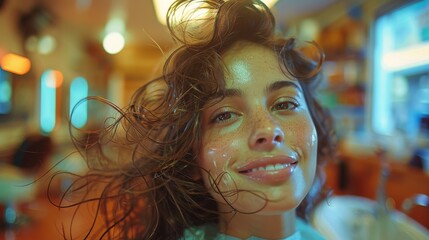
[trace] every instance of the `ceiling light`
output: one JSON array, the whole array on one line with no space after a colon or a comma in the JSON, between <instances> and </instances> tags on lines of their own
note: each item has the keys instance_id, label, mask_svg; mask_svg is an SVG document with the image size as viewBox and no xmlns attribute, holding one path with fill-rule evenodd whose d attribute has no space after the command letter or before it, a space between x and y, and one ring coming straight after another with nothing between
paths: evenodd
<instances>
[{"instance_id":1,"label":"ceiling light","mask_svg":"<svg viewBox=\"0 0 429 240\"><path fill-rule=\"evenodd\" d=\"M124 48L125 42L124 36L121 33L117 32L111 32L107 34L103 40L103 47L107 53L108 52L110 54L114 54L118 53Z\"/></svg>"},{"instance_id":2,"label":"ceiling light","mask_svg":"<svg viewBox=\"0 0 429 240\"><path fill-rule=\"evenodd\" d=\"M271 8L275 5L278 0L263 0L261 1L265 3L264 4L268 6L270 8Z\"/></svg>"},{"instance_id":3,"label":"ceiling light","mask_svg":"<svg viewBox=\"0 0 429 240\"><path fill-rule=\"evenodd\" d=\"M155 12L159 22L163 24L164 25L166 25L166 17L168 9L175 0L153 0L154 8L155 8ZM273 7L278 0L262 0L269 8ZM201 2L197 2L194 7L191 4L192 9L194 9L198 8L198 6L202 4Z\"/></svg>"},{"instance_id":4,"label":"ceiling light","mask_svg":"<svg viewBox=\"0 0 429 240\"><path fill-rule=\"evenodd\" d=\"M125 20L126 16L125 15L124 6L122 1L117 0L112 2L114 7L113 7L108 21L106 24L103 35L103 47L106 52L110 54L116 54L120 52L125 47L126 35L126 27Z\"/></svg>"}]
</instances>

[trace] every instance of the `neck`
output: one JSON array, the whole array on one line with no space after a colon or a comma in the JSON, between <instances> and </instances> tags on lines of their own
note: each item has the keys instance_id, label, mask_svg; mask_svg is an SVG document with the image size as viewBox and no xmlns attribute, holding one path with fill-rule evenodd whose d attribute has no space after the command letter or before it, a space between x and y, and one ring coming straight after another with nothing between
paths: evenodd
<instances>
[{"instance_id":1,"label":"neck","mask_svg":"<svg viewBox=\"0 0 429 240\"><path fill-rule=\"evenodd\" d=\"M280 239L285 238L294 234L296 230L295 226L296 218L295 210L290 211L275 215L258 215L258 213L252 214L244 214L238 213L234 215L222 216L219 226L220 226L220 231L228 235L240 238L240 239L252 237L250 236L266 239Z\"/></svg>"}]
</instances>

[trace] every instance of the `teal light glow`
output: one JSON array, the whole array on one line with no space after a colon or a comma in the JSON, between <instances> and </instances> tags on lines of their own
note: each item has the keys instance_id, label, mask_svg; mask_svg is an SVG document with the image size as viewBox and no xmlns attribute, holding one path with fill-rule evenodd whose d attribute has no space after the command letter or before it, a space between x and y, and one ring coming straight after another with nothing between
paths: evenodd
<instances>
[{"instance_id":1,"label":"teal light glow","mask_svg":"<svg viewBox=\"0 0 429 240\"><path fill-rule=\"evenodd\" d=\"M10 74L0 68L0 114L6 114L10 112L11 111L11 107L12 89L10 80L9 75Z\"/></svg>"},{"instance_id":2,"label":"teal light glow","mask_svg":"<svg viewBox=\"0 0 429 240\"><path fill-rule=\"evenodd\" d=\"M71 82L70 91L70 116L71 122L74 127L80 128L86 125L87 119L87 101L80 101L88 96L88 84L86 79L82 77L77 77Z\"/></svg>"},{"instance_id":3,"label":"teal light glow","mask_svg":"<svg viewBox=\"0 0 429 240\"><path fill-rule=\"evenodd\" d=\"M389 20L382 16L375 24L374 55L373 68L374 79L373 84L373 94L372 103L373 107L372 112L372 126L375 133L384 135L388 135L393 132L394 128L392 120L393 118L391 111L391 101L390 90L392 81L388 81L392 77L392 73L384 69L380 60L385 52L389 51L389 47L393 46L391 35L387 26L389 26Z\"/></svg>"},{"instance_id":4,"label":"teal light glow","mask_svg":"<svg viewBox=\"0 0 429 240\"><path fill-rule=\"evenodd\" d=\"M54 71L48 70L42 74L41 79L41 85L40 116L40 125L42 132L47 133L52 132L55 126L56 122L56 88L52 87L51 83L56 81Z\"/></svg>"},{"instance_id":5,"label":"teal light glow","mask_svg":"<svg viewBox=\"0 0 429 240\"><path fill-rule=\"evenodd\" d=\"M372 66L373 78L370 82L372 87L371 98L372 99L371 122L372 130L377 134L393 136L395 134L409 134L403 129L412 129L414 124L415 114L418 114L415 101L421 101L409 80L411 76L426 72L429 65L429 28L421 22L426 18L429 0L423 0L421 1L402 1L404 4L397 4L398 8L391 9L385 8L386 12L376 18L374 23L374 32ZM401 115L405 116L410 119L407 123L398 121L398 116L402 119L397 112L400 107L396 106L398 101L407 102L407 110L403 109ZM395 79L399 76L403 76L408 80L401 80L395 84Z\"/></svg>"}]
</instances>

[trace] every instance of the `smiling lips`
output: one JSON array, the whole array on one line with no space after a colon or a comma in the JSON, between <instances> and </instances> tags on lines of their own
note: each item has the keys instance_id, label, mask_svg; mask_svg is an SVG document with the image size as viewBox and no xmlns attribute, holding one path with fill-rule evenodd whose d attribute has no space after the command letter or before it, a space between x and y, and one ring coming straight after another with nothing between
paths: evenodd
<instances>
[{"instance_id":1,"label":"smiling lips","mask_svg":"<svg viewBox=\"0 0 429 240\"><path fill-rule=\"evenodd\" d=\"M244 175L254 181L267 184L276 184L284 182L288 180L296 168L298 164L298 160L294 158L287 156L278 156L274 157L262 158L255 161L249 163L243 166L238 168L238 172Z\"/></svg>"}]
</instances>

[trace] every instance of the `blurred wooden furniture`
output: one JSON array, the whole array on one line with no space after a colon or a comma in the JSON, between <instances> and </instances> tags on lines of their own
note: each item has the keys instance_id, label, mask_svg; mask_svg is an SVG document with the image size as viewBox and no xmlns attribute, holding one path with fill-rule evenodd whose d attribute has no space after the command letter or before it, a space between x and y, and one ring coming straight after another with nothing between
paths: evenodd
<instances>
[{"instance_id":1,"label":"blurred wooden furniture","mask_svg":"<svg viewBox=\"0 0 429 240\"><path fill-rule=\"evenodd\" d=\"M37 239L50 240L71 239L70 234L72 234L74 239L85 239L85 235L91 226L95 207L91 207L85 206L76 216L74 213L75 209L59 209L49 202L45 195L41 195L35 200L18 206L18 212L25 215L25 219L21 221L21 225L5 228L3 225L0 229L0 240L20 240ZM73 225L72 230L69 229L72 221L73 221ZM64 230L65 237L63 237L63 232ZM53 200L57 202L58 198Z\"/></svg>"},{"instance_id":2,"label":"blurred wooden furniture","mask_svg":"<svg viewBox=\"0 0 429 240\"><path fill-rule=\"evenodd\" d=\"M341 195L347 194L366 197L375 200L380 178L381 162L375 155L354 156L342 154L337 162L329 163L326 168L327 178L327 186L333 188L334 194ZM417 194L424 194L429 195L429 175L422 170L414 167L409 166L403 163L392 161L388 161L389 171L385 188L386 197L390 204L395 208L402 211L402 205L405 199L410 198ZM410 211L408 215L415 220L424 226L429 229L429 207L414 206Z\"/></svg>"},{"instance_id":3,"label":"blurred wooden furniture","mask_svg":"<svg viewBox=\"0 0 429 240\"><path fill-rule=\"evenodd\" d=\"M20 220L20 225L18 226L7 227L3 226L0 229L0 240L13 240L36 239L54 240L63 239L60 233L60 227L58 224L59 213L57 209L47 201L47 199L39 198L34 201L18 205L18 210L19 214L25 214L25 219Z\"/></svg>"}]
</instances>

